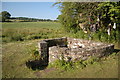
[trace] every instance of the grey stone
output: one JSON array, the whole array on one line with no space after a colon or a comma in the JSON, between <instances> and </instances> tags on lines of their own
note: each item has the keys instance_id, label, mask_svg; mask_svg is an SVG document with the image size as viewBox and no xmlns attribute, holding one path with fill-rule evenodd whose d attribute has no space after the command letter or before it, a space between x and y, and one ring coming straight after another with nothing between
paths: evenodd
<instances>
[{"instance_id":1,"label":"grey stone","mask_svg":"<svg viewBox=\"0 0 120 80\"><path fill-rule=\"evenodd\" d=\"M86 59L90 56L95 56L100 57L106 55L107 55L113 52L114 48L114 45L112 44L107 44L99 42L90 41L81 39L69 38L63 37L63 38L47 39L42 41L38 43L39 48L39 52L42 58L43 56L43 59L44 57L46 64L49 59L49 63L53 62L58 59L60 59L61 60L63 56L64 60L69 61L73 60L72 61L76 60L81 59L85 60Z\"/></svg>"}]
</instances>

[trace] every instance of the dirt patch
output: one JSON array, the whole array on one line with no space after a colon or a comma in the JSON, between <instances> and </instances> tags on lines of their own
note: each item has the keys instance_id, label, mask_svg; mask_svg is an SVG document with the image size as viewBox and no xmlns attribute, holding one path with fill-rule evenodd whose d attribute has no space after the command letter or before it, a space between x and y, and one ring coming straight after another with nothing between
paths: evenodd
<instances>
[{"instance_id":1,"label":"dirt patch","mask_svg":"<svg viewBox=\"0 0 120 80\"><path fill-rule=\"evenodd\" d=\"M39 71L34 73L37 77L41 77L42 72Z\"/></svg>"},{"instance_id":2,"label":"dirt patch","mask_svg":"<svg viewBox=\"0 0 120 80\"><path fill-rule=\"evenodd\" d=\"M46 73L56 70L55 68L50 68L43 70L45 72Z\"/></svg>"},{"instance_id":3,"label":"dirt patch","mask_svg":"<svg viewBox=\"0 0 120 80\"><path fill-rule=\"evenodd\" d=\"M42 77L42 74L47 74L47 73L57 70L54 68L47 68L49 69L45 69L34 73L37 77Z\"/></svg>"}]
</instances>

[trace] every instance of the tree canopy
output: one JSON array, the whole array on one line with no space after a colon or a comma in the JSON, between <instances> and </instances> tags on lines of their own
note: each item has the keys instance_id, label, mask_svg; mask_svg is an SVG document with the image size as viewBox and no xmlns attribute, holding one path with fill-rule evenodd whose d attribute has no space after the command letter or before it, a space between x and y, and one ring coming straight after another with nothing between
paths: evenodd
<instances>
[{"instance_id":1,"label":"tree canopy","mask_svg":"<svg viewBox=\"0 0 120 80\"><path fill-rule=\"evenodd\" d=\"M0 13L1 16L2 14L2 22L4 22L8 19L10 18L11 14L9 12L5 11L4 11Z\"/></svg>"},{"instance_id":2,"label":"tree canopy","mask_svg":"<svg viewBox=\"0 0 120 80\"><path fill-rule=\"evenodd\" d=\"M61 13L62 14L58 16L59 21L63 24L64 28L68 31L71 31L71 29L78 30L80 29L80 25L78 24L83 23L87 26L85 27L87 27L91 26L88 24L92 24L96 23L98 17L100 19L102 26L103 27L107 27L109 23L119 23L120 21L119 22L120 18L120 2L59 2L59 6Z\"/></svg>"},{"instance_id":3,"label":"tree canopy","mask_svg":"<svg viewBox=\"0 0 120 80\"><path fill-rule=\"evenodd\" d=\"M97 8L101 15L103 24L106 26L110 23L120 23L120 2L104 2L98 5L98 8Z\"/></svg>"}]
</instances>

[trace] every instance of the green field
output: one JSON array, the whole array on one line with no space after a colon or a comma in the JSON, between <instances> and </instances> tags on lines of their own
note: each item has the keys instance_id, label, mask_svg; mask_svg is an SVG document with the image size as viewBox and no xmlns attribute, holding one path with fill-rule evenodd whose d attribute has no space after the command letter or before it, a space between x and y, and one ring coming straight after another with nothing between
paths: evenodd
<instances>
[{"instance_id":1,"label":"green field","mask_svg":"<svg viewBox=\"0 0 120 80\"><path fill-rule=\"evenodd\" d=\"M52 22L30 22L32 23L28 22L21 22L17 23L17 22L15 23L3 23L2 26L3 26L2 28L2 32L3 42L19 41L22 41L36 39L44 39L48 38L61 37L63 36L61 31L63 30L60 30L61 26L61 25L60 23Z\"/></svg>"},{"instance_id":2,"label":"green field","mask_svg":"<svg viewBox=\"0 0 120 80\"><path fill-rule=\"evenodd\" d=\"M60 23L54 22L10 22L12 23L8 22L10 23L3 23L2 25L4 30L4 28L17 28L19 29L20 28L42 28L55 29L59 29L61 25Z\"/></svg>"},{"instance_id":3,"label":"green field","mask_svg":"<svg viewBox=\"0 0 120 80\"><path fill-rule=\"evenodd\" d=\"M48 66L46 69L42 70L33 70L28 68L25 63L30 59L31 59L35 56L31 55L33 54L32 50L38 48L38 44L37 46L38 41L42 40L43 39L61 37L67 37L75 35L76 34L70 35L72 34L67 34L62 28L60 23L54 22L15 22L11 23L2 23L2 36L3 40L2 51L2 77L5 78L118 78L118 61L119 63L118 58L119 52L115 53L117 52L115 52L109 56L103 58L99 61L98 61L93 64L86 65L86 67L82 68L78 66L77 68L72 69L68 70L64 70L60 68L57 68ZM119 51L119 47L118 49L116 45L115 48Z\"/></svg>"}]
</instances>

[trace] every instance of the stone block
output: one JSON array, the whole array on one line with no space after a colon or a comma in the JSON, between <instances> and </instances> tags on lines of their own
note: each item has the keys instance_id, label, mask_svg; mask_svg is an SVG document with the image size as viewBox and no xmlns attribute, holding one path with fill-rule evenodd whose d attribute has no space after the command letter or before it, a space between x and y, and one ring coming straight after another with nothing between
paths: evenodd
<instances>
[{"instance_id":1,"label":"stone block","mask_svg":"<svg viewBox=\"0 0 120 80\"><path fill-rule=\"evenodd\" d=\"M112 44L107 44L99 42L90 41L81 39L69 38L63 37L63 38L47 39L42 41L38 43L39 49L40 54L42 57L49 58L49 62L52 62L58 59L61 59L61 57L65 57L63 58L67 61L73 60L72 61L80 59L86 59L90 56L95 56L100 57L106 55L107 55L113 52L114 48L114 45Z\"/></svg>"}]
</instances>

